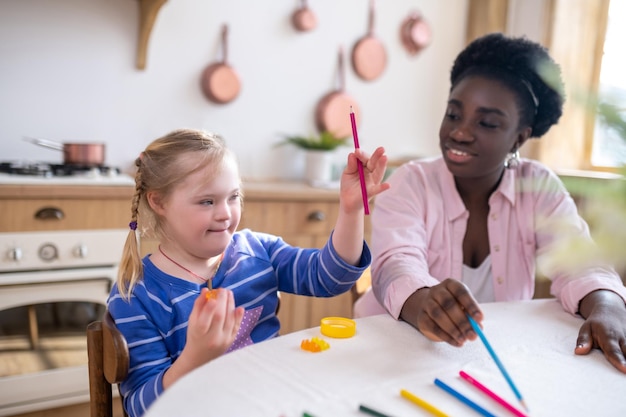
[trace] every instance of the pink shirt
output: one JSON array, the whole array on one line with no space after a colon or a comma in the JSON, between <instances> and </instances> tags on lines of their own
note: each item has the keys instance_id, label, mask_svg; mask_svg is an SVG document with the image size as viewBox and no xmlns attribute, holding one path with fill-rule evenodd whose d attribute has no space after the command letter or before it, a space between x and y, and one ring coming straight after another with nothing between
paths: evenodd
<instances>
[{"instance_id":1,"label":"pink shirt","mask_svg":"<svg viewBox=\"0 0 626 417\"><path fill-rule=\"evenodd\" d=\"M626 300L626 288L613 268L600 265L567 271L572 261L554 262L554 248L560 240L567 241L573 238L582 238L587 244L592 244L587 223L578 215L575 203L556 174L538 162L522 159L516 169L506 169L499 187L490 197L488 227L495 301L529 300L534 294L536 263L543 267L540 273L552 280L551 292L562 304L566 311L576 314L581 299L590 292L599 289L609 289L619 294ZM390 178L391 189L377 196L372 216L372 285L375 296L396 319L406 299L418 289L434 285L447 278L462 279L463 256L462 245L469 215L455 187L454 179L441 157L409 162L398 168ZM550 232L550 225L560 225L558 233Z\"/></svg>"}]
</instances>

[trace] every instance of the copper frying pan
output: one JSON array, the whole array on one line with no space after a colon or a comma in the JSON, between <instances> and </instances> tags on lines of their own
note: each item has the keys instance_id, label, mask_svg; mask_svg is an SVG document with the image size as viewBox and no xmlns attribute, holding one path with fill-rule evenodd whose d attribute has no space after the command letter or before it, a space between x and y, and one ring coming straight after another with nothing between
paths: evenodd
<instances>
[{"instance_id":1,"label":"copper frying pan","mask_svg":"<svg viewBox=\"0 0 626 417\"><path fill-rule=\"evenodd\" d=\"M239 94L241 87L239 77L233 68L228 64L227 57L228 52L227 47L228 26L225 23L222 28L222 51L223 55L222 60L211 64L204 70L201 79L201 85L204 95L211 101L218 104L225 104L235 99Z\"/></svg>"},{"instance_id":2,"label":"copper frying pan","mask_svg":"<svg viewBox=\"0 0 626 417\"><path fill-rule=\"evenodd\" d=\"M307 4L307 0L301 0L301 4L299 8L295 10L291 17L292 23L295 29L302 32L313 30L317 25L317 20L316 16L313 11L309 8Z\"/></svg>"},{"instance_id":3,"label":"copper frying pan","mask_svg":"<svg viewBox=\"0 0 626 417\"><path fill-rule=\"evenodd\" d=\"M387 55L386 50L383 44L374 34L374 21L375 7L374 0L370 0L369 16L368 31L366 35L357 41L352 51L352 63L355 73L361 78L367 81L373 80L379 77L385 69L387 61Z\"/></svg>"},{"instance_id":4,"label":"copper frying pan","mask_svg":"<svg viewBox=\"0 0 626 417\"><path fill-rule=\"evenodd\" d=\"M336 139L342 139L350 136L352 129L349 115L351 106L358 120L360 113L358 106L352 97L345 92L345 73L343 61L343 48L340 47L338 57L338 69L337 73L339 81L339 87L322 97L317 106L315 115L318 130L322 132L327 131L331 133Z\"/></svg>"}]
</instances>

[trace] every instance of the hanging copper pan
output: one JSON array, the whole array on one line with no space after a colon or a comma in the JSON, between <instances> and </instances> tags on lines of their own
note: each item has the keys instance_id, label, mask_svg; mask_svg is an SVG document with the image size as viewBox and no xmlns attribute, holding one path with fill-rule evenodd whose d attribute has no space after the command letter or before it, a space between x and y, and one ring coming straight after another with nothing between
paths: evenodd
<instances>
[{"instance_id":1,"label":"hanging copper pan","mask_svg":"<svg viewBox=\"0 0 626 417\"><path fill-rule=\"evenodd\" d=\"M416 55L423 49L429 45L432 37L431 30L428 24L418 12L411 12L403 21L400 28L400 37L405 50L411 55Z\"/></svg>"},{"instance_id":2,"label":"hanging copper pan","mask_svg":"<svg viewBox=\"0 0 626 417\"><path fill-rule=\"evenodd\" d=\"M317 25L317 18L314 12L308 7L307 0L301 0L301 5L292 15L292 23L295 29L302 32L313 30Z\"/></svg>"},{"instance_id":3,"label":"hanging copper pan","mask_svg":"<svg viewBox=\"0 0 626 417\"><path fill-rule=\"evenodd\" d=\"M360 112L357 104L353 98L345 92L345 72L343 60L343 48L339 47L338 66L337 72L339 83L339 87L322 97L322 99L318 102L315 115L317 127L320 132L327 131L331 133L335 138L342 139L348 137L351 133L350 108L352 107L357 119L358 125Z\"/></svg>"},{"instance_id":4,"label":"hanging copper pan","mask_svg":"<svg viewBox=\"0 0 626 417\"><path fill-rule=\"evenodd\" d=\"M387 60L387 55L386 50L382 42L374 35L374 23L375 7L374 0L370 1L368 30L367 34L358 41L353 48L352 53L352 63L355 73L364 80L369 81L376 79L382 74L386 66Z\"/></svg>"},{"instance_id":5,"label":"hanging copper pan","mask_svg":"<svg viewBox=\"0 0 626 417\"><path fill-rule=\"evenodd\" d=\"M233 100L238 96L241 87L239 77L233 68L229 65L227 60L228 52L227 43L228 27L225 23L222 28L222 51L223 55L222 60L209 65L204 71L201 78L201 85L204 95L211 101L218 104L224 104Z\"/></svg>"}]
</instances>

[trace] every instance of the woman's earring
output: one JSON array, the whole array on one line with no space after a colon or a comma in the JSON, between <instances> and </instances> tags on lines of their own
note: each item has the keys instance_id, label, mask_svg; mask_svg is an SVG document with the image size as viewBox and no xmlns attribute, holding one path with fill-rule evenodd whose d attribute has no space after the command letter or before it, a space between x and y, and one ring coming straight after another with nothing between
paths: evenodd
<instances>
[{"instance_id":1,"label":"woman's earring","mask_svg":"<svg viewBox=\"0 0 626 417\"><path fill-rule=\"evenodd\" d=\"M508 153L505 159L504 164L505 168L510 169L516 168L519 164L520 160L520 157L519 150L516 150L513 152Z\"/></svg>"}]
</instances>

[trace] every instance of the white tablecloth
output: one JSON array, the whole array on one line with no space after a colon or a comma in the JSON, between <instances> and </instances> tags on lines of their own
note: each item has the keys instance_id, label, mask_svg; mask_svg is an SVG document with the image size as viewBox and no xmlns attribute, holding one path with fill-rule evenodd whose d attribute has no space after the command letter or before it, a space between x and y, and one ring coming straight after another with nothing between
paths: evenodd
<instances>
[{"instance_id":1,"label":"white tablecloth","mask_svg":"<svg viewBox=\"0 0 626 417\"><path fill-rule=\"evenodd\" d=\"M427 412L400 396L399 391L404 388L434 405L451 416L474 416L478 414L433 384L436 377L455 388L497 416L512 416L509 412L482 394L458 376L460 370L467 372L515 406L520 408L509 386L479 339L460 348L430 341L406 323L393 320L390 316L381 315L358 319L356 336L346 339L334 339L322 336L318 327L286 335L230 353L190 373L165 392L147 413L147 417L197 416L278 417L301 417L304 411L316 417L365 416L358 409L359 403L393 416L431 416ZM555 300L535 300L523 302L483 304L485 334L524 398L533 417L578 416L626 416L626 376L612 367L598 350L586 356L575 356L574 349L581 319L565 313ZM317 354L300 349L301 340L319 336L331 344L329 349Z\"/></svg>"}]
</instances>

